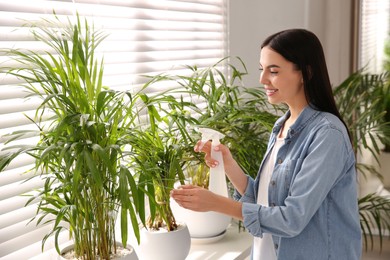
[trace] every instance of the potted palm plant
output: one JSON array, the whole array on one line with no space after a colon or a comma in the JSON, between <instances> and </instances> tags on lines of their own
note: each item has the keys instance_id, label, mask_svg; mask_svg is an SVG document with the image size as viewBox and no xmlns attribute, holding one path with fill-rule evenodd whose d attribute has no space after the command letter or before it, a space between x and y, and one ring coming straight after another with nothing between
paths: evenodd
<instances>
[{"instance_id":1,"label":"potted palm plant","mask_svg":"<svg viewBox=\"0 0 390 260\"><path fill-rule=\"evenodd\" d=\"M386 113L383 109L383 101L384 87L388 84L386 74L373 74L365 73L363 69L351 74L351 75L338 86L334 88L335 99L341 113L345 121L349 128L356 157L360 156L364 150L373 156L374 160L378 162L378 156L380 152L380 143L387 143L390 139L390 124L383 119ZM380 239L380 246L382 246L382 241L384 234L384 230L390 230L390 198L382 196L378 193L366 192L368 194L362 194L358 201L359 205L360 222L366 248L366 250L370 244L373 249L373 236L377 233ZM361 161L357 163L357 170L365 178L371 175L381 177L376 167L368 163Z\"/></svg>"},{"instance_id":2,"label":"potted palm plant","mask_svg":"<svg viewBox=\"0 0 390 260\"><path fill-rule=\"evenodd\" d=\"M144 93L140 95L145 110L141 109L138 114L141 118L139 126L132 129L128 139L130 150L133 155L129 166L138 178L138 187L147 197L147 202L143 201L144 197L140 198L140 205L149 209L142 211L140 218L145 228L141 232L141 241L140 246L136 248L141 259L185 259L189 252L191 243L187 224L176 220L170 204L170 193L176 182L184 182L183 169L186 163L185 155L193 148L193 141L187 131L187 124L193 124L191 117L186 115L186 106L192 106L192 104L177 99L168 92L153 95L147 94L147 87L160 79L156 77L146 84ZM148 212L148 216L142 215Z\"/></svg>"},{"instance_id":3,"label":"potted palm plant","mask_svg":"<svg viewBox=\"0 0 390 260\"><path fill-rule=\"evenodd\" d=\"M75 22L63 22L55 15L53 20L43 20L31 27L35 39L45 44L48 49L45 53L16 49L4 50L17 65L9 68L1 67L2 71L19 78L25 82L24 88L30 93L27 98L35 97L40 99L41 103L36 109L35 118L29 118L36 127L36 131L20 131L9 134L9 144L1 151L0 164L0 171L4 170L8 164L22 154L27 154L35 158L35 164L31 170L35 173L34 178L44 179L44 186L29 201L39 200L36 217L38 224L52 223L51 231L43 238L42 245L51 236L55 236L55 248L60 252L58 237L63 230L68 230L74 243L74 255L80 259L110 259L115 255L117 248L117 237L115 233L116 218L120 215L121 225L121 244L127 248L128 215L130 215L134 232L139 240L139 230L136 216L138 204L138 191L134 178L127 168L123 166L129 155L124 149L128 132L135 120L133 109L137 98L126 92L116 92L103 86L103 60L97 60L95 53L96 49L106 36L102 32L96 30L78 16ZM12 142L32 134L38 138L37 143L30 145L12 145ZM131 260L137 256L132 252Z\"/></svg>"}]
</instances>

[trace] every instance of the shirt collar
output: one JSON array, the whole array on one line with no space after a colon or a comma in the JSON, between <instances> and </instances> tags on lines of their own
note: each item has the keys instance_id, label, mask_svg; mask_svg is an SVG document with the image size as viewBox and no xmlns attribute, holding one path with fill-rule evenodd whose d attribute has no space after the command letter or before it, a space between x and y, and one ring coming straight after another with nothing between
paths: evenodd
<instances>
[{"instance_id":1,"label":"shirt collar","mask_svg":"<svg viewBox=\"0 0 390 260\"><path fill-rule=\"evenodd\" d=\"M288 130L287 138L289 138L297 134L302 131L308 123L314 119L320 112L315 107L311 105L307 105L301 112L297 119L292 126L291 125L289 132ZM288 110L284 115L277 120L274 127L272 132L275 134L279 133L280 130L284 123L290 115L290 111Z\"/></svg>"}]
</instances>

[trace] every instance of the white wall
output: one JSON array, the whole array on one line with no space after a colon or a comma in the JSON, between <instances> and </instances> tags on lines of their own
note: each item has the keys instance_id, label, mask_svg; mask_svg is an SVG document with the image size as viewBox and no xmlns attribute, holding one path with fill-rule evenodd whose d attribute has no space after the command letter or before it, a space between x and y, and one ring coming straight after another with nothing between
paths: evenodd
<instances>
[{"instance_id":1,"label":"white wall","mask_svg":"<svg viewBox=\"0 0 390 260\"><path fill-rule=\"evenodd\" d=\"M229 28L229 56L240 56L247 66L249 73L245 80L246 86L259 86L258 80L259 74L258 67L260 47L262 42L268 35L284 29L293 28L304 28L312 31L318 36L322 43L327 61L332 84L337 85L349 75L350 71L350 52L351 4L351 0L271 0L229 0L230 9Z\"/></svg>"}]
</instances>

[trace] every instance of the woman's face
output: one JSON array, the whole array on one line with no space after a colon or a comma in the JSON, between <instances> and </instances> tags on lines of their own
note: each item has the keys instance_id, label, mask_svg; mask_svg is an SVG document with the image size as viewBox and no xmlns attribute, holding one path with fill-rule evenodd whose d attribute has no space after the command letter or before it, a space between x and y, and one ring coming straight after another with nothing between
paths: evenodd
<instances>
[{"instance_id":1,"label":"woman's face","mask_svg":"<svg viewBox=\"0 0 390 260\"><path fill-rule=\"evenodd\" d=\"M261 72L260 77L260 83L264 85L268 100L272 104L286 103L290 108L298 107L297 108L305 106L307 103L305 96L303 83L303 79L301 71L296 69L296 68L292 62L288 61L282 56L267 46L262 48L260 60L260 68Z\"/></svg>"}]
</instances>

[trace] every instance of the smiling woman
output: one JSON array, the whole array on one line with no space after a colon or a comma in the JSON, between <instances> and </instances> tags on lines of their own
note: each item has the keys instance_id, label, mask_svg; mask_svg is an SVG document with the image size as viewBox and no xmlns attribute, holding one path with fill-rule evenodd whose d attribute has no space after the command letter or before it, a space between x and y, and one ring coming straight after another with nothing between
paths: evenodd
<instances>
[{"instance_id":1,"label":"smiling woman","mask_svg":"<svg viewBox=\"0 0 390 260\"><path fill-rule=\"evenodd\" d=\"M268 98L271 103L286 104L289 110L275 122L263 160L255 178L245 174L238 162L233 156L228 145L223 144L213 147L209 142L201 146L199 141L193 150L205 153L205 159L211 169L220 163L224 163L225 173L235 188L234 200L221 196L203 188L192 185L183 185L172 191L171 195L179 205L187 209L201 212L206 211L214 211L242 220L244 226L254 237L252 252L252 259L311 259L315 254L317 259L342 259L359 260L361 255L361 234L357 198L357 180L354 155L348 129L335 104L324 55L321 43L315 34L305 29L288 29L271 35L265 39L261 46L260 66L264 69L259 81L268 89ZM212 156L212 150L222 152L223 161Z\"/></svg>"},{"instance_id":2,"label":"smiling woman","mask_svg":"<svg viewBox=\"0 0 390 260\"><path fill-rule=\"evenodd\" d=\"M96 55L104 56L104 71L103 84L114 90L128 90L140 88L147 80L143 75L154 75L169 69L180 69L181 64L195 64L199 67L206 67L226 56L226 0L178 1L133 1L96 0L55 1L33 0L24 1L17 0L13 1L0 1L0 49L15 48L25 49L42 53L48 50L30 34L30 29L24 25L31 22L50 18L54 9L60 20L73 19L76 12L96 27L106 32L108 36L96 51ZM37 204L31 204L25 208L25 203L30 198L20 195L31 194L43 185L43 180L24 182L33 175L28 170L33 166L34 160L28 156L20 156L0 174L0 259L25 259L41 254L41 240L51 227L47 224L36 227L35 222L26 225L35 214ZM6 134L19 130L30 130L36 128L27 117L33 118L38 102L33 98L25 99L26 94L20 86L23 82L15 77L5 74L0 74L0 150L8 140ZM0 66L14 66L9 57L4 56L4 52L0 52ZM29 135L18 143L27 144L36 142L37 137ZM54 247L49 238L45 246L45 250ZM67 241L67 234L61 234L60 241ZM50 120L50 114L44 114L45 119Z\"/></svg>"}]
</instances>

